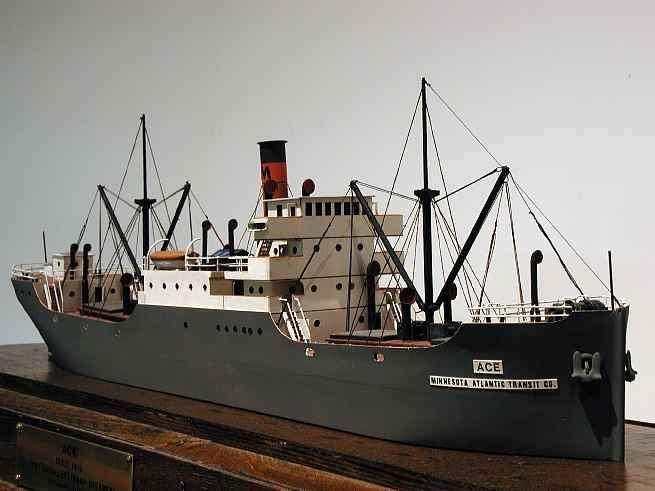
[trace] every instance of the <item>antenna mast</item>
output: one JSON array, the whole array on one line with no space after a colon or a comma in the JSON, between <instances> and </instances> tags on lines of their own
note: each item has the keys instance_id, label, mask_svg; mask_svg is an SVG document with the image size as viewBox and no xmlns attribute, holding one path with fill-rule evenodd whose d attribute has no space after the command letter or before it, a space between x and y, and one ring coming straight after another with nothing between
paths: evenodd
<instances>
[{"instance_id":1,"label":"antenna mast","mask_svg":"<svg viewBox=\"0 0 655 491\"><path fill-rule=\"evenodd\" d=\"M134 200L136 204L142 207L142 243L143 257L147 256L150 246L150 207L157 201L154 199L149 199L147 189L147 154L146 150L147 140L146 118L144 113L141 118L142 148L143 170L143 198Z\"/></svg>"},{"instance_id":2,"label":"antenna mast","mask_svg":"<svg viewBox=\"0 0 655 491\"><path fill-rule=\"evenodd\" d=\"M422 77L421 86L422 112L422 143L423 165L423 188L415 191L415 195L419 198L421 204L422 210L423 246L424 264L424 282L425 286L424 299L424 309L426 320L426 325L434 323L434 314L432 260L432 213L431 209L433 198L439 195L439 191L429 189L428 154L427 121L426 80Z\"/></svg>"}]
</instances>

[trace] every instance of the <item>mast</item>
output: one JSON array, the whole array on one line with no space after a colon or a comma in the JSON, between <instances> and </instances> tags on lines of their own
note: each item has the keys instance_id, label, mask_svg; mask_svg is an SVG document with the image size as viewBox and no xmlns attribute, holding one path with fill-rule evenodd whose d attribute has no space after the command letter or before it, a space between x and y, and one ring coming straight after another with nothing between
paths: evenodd
<instances>
[{"instance_id":1,"label":"mast","mask_svg":"<svg viewBox=\"0 0 655 491\"><path fill-rule=\"evenodd\" d=\"M147 140L146 118L144 113L141 118L142 148L143 174L143 198L134 200L136 204L142 207L142 245L143 257L147 256L150 245L150 207L157 201L154 199L149 199L147 189L147 154L146 150Z\"/></svg>"},{"instance_id":2,"label":"mast","mask_svg":"<svg viewBox=\"0 0 655 491\"><path fill-rule=\"evenodd\" d=\"M426 324L432 324L434 321L433 282L432 261L432 211L431 207L433 198L439 195L439 191L429 189L428 156L427 118L426 83L425 77L421 79L422 117L422 144L423 166L423 188L415 191L415 195L419 198L422 209L424 280L425 289L424 296L424 310L426 318Z\"/></svg>"}]
</instances>

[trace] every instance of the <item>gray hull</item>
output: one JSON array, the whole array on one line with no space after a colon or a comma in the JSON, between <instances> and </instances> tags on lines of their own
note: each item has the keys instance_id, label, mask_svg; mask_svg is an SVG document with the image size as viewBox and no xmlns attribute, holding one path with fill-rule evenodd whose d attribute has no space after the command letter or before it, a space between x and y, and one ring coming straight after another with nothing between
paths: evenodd
<instances>
[{"instance_id":1,"label":"gray hull","mask_svg":"<svg viewBox=\"0 0 655 491\"><path fill-rule=\"evenodd\" d=\"M515 324L463 324L454 337L442 345L419 349L296 343L280 334L269 314L205 309L138 305L127 321L116 323L50 311L37 300L31 281L12 280L19 300L41 334L58 366L92 377L236 407L374 437L427 446L518 454L585 458L622 461L624 450L624 357L628 310L575 312L562 321L537 325ZM543 391L507 391L464 389L429 386L429 376L473 377L472 359L503 360L506 379L558 379L558 389ZM571 378L572 354L576 351L602 353L602 381L587 384ZM384 363L374 363L373 354L384 353ZM315 349L315 357L304 355L308 345Z\"/></svg>"}]
</instances>

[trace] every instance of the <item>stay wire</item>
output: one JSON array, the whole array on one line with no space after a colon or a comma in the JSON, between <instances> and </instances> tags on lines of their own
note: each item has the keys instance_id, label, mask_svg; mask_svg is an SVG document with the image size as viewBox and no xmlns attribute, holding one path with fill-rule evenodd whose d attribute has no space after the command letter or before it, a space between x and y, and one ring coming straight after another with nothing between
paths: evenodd
<instances>
[{"instance_id":1,"label":"stay wire","mask_svg":"<svg viewBox=\"0 0 655 491\"><path fill-rule=\"evenodd\" d=\"M500 194L497 198L498 204L492 233L490 241L486 265L484 274L483 279L481 291L479 296L478 307L481 307L485 290L487 280L495 248L497 233L498 223L501 209L502 205L502 196L505 190L505 185L501 189Z\"/></svg>"},{"instance_id":2,"label":"stay wire","mask_svg":"<svg viewBox=\"0 0 655 491\"><path fill-rule=\"evenodd\" d=\"M430 89L437 97L448 110L458 121L475 140L494 161L498 166L503 166L500 162L481 140L471 129L458 114L438 92L434 89L430 83L426 82L427 85Z\"/></svg>"},{"instance_id":3,"label":"stay wire","mask_svg":"<svg viewBox=\"0 0 655 491\"><path fill-rule=\"evenodd\" d=\"M510 193L509 182L506 181L505 184L509 219L510 223L514 255L517 278L520 304L523 305L524 303L524 298L519 264L517 247L514 223L512 207Z\"/></svg>"},{"instance_id":4,"label":"stay wire","mask_svg":"<svg viewBox=\"0 0 655 491\"><path fill-rule=\"evenodd\" d=\"M193 190L190 190L190 193L195 201L197 205L200 209L206 220L210 221L211 226L211 228L219 241L222 247L225 247L225 245L218 233L213 224L209 219L209 218L203 207L201 205L198 199Z\"/></svg>"},{"instance_id":5,"label":"stay wire","mask_svg":"<svg viewBox=\"0 0 655 491\"><path fill-rule=\"evenodd\" d=\"M531 202L541 215L550 225L582 262L592 273L605 288L609 290L607 286L577 251L552 222L541 210L525 191L518 184L511 173L510 174L511 178L528 209L530 214L535 221L538 227L551 246L565 272L576 289L577 289L583 297L585 295L566 265L556 247L537 218L535 214L527 203L526 198Z\"/></svg>"}]
</instances>

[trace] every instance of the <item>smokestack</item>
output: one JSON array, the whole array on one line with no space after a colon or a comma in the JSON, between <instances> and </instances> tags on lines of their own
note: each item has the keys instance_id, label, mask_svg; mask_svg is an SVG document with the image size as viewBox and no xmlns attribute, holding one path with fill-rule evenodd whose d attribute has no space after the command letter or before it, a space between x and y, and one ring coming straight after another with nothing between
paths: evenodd
<instances>
[{"instance_id":1,"label":"smokestack","mask_svg":"<svg viewBox=\"0 0 655 491\"><path fill-rule=\"evenodd\" d=\"M288 197L287 170L285 145L287 140L276 140L270 141L257 142L260 148L261 182L264 193L264 199L271 199L284 198Z\"/></svg>"}]
</instances>

